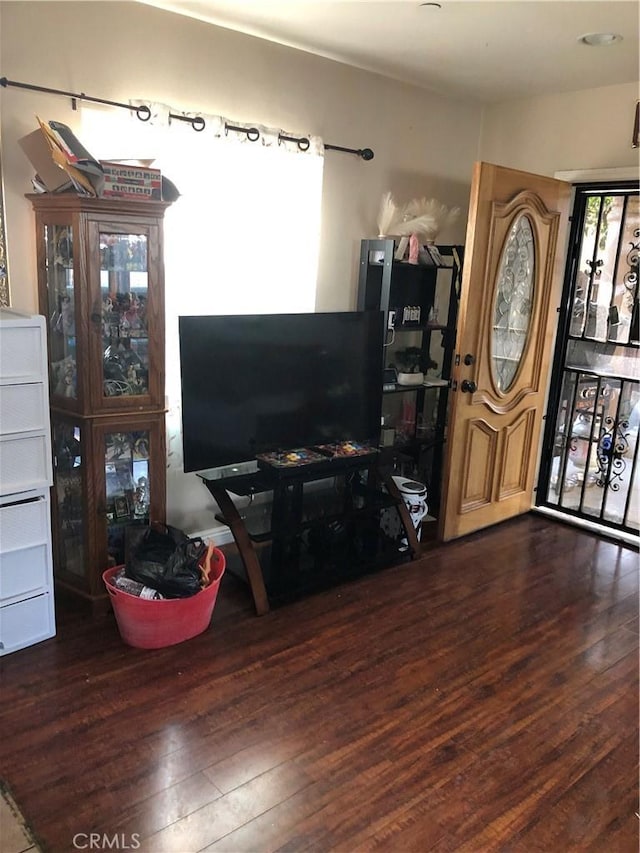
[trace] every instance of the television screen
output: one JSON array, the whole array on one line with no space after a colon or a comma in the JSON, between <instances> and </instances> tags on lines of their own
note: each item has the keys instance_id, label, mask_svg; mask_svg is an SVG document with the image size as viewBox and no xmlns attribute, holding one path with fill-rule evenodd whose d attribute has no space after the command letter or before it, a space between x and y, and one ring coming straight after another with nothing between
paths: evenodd
<instances>
[{"instance_id":1,"label":"television screen","mask_svg":"<svg viewBox=\"0 0 640 853\"><path fill-rule=\"evenodd\" d=\"M349 440L378 445L382 399L383 314L379 311L269 315L185 316L179 317L184 471L200 471L254 460L257 454Z\"/></svg>"}]
</instances>

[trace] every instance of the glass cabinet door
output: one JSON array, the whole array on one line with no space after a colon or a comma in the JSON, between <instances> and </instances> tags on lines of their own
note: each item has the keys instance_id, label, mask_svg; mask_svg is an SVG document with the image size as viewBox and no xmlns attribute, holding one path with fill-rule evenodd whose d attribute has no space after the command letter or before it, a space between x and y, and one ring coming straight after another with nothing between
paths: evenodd
<instances>
[{"instance_id":1,"label":"glass cabinet door","mask_svg":"<svg viewBox=\"0 0 640 853\"><path fill-rule=\"evenodd\" d=\"M148 237L144 234L110 233L99 230L102 357L102 395L109 398L125 396L129 398L149 394L149 337L148 314L149 279L147 262L148 254Z\"/></svg>"},{"instance_id":2,"label":"glass cabinet door","mask_svg":"<svg viewBox=\"0 0 640 853\"><path fill-rule=\"evenodd\" d=\"M105 500L107 524L107 542L108 560L111 565L118 565L124 563L125 549L125 529L132 524L148 524L150 504L150 471L149 467L150 437L148 430L121 432L106 432L104 438Z\"/></svg>"},{"instance_id":3,"label":"glass cabinet door","mask_svg":"<svg viewBox=\"0 0 640 853\"><path fill-rule=\"evenodd\" d=\"M97 506L100 547L98 557L100 564L105 567L124 564L127 543L127 529L133 526L145 526L164 519L165 485L163 465L165 444L163 414L136 420L126 419L110 424L97 422L94 428L96 456L101 461L96 469L95 487L98 498Z\"/></svg>"},{"instance_id":4,"label":"glass cabinet door","mask_svg":"<svg viewBox=\"0 0 640 853\"><path fill-rule=\"evenodd\" d=\"M78 422L63 420L54 420L52 428L52 438L54 461L53 510L57 522L54 527L55 570L57 575L79 585L84 585L86 568L85 549L86 524L83 485L86 471L84 462L85 454L84 442L86 438L83 430Z\"/></svg>"},{"instance_id":5,"label":"glass cabinet door","mask_svg":"<svg viewBox=\"0 0 640 853\"><path fill-rule=\"evenodd\" d=\"M53 398L62 398L67 401L78 399L77 374L76 310L74 290L74 260L73 231L70 225L49 224L44 226L47 312L49 325L50 373L50 393Z\"/></svg>"}]
</instances>

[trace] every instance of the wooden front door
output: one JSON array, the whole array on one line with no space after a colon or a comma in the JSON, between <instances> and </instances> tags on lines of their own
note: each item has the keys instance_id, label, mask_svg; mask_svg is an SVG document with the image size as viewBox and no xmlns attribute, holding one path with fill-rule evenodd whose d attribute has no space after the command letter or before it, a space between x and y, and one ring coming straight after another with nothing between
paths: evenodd
<instances>
[{"instance_id":1,"label":"wooden front door","mask_svg":"<svg viewBox=\"0 0 640 853\"><path fill-rule=\"evenodd\" d=\"M540 436L562 280L564 240L571 185L553 179L482 163L475 163L466 244L445 471L441 536L446 541L528 511L532 506Z\"/></svg>"}]
</instances>

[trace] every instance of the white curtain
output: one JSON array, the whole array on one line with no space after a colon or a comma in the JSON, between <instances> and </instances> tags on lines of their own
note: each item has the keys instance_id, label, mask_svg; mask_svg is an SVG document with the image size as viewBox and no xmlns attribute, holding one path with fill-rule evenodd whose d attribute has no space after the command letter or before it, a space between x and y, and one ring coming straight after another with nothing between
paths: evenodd
<instances>
[{"instance_id":1,"label":"white curtain","mask_svg":"<svg viewBox=\"0 0 640 853\"><path fill-rule=\"evenodd\" d=\"M166 368L169 509L184 488L182 468L178 315L307 312L315 308L324 148L319 138L309 137L310 147L304 152L294 143L281 141L278 130L259 126L260 138L253 143L244 133L224 129L226 124L239 125L237 121L203 114L206 129L197 133L189 123L168 118L179 111L162 104L151 104L152 121L142 122L132 113L83 107L80 139L95 158L104 160L147 159L176 185L181 195L165 214Z\"/></svg>"}]
</instances>

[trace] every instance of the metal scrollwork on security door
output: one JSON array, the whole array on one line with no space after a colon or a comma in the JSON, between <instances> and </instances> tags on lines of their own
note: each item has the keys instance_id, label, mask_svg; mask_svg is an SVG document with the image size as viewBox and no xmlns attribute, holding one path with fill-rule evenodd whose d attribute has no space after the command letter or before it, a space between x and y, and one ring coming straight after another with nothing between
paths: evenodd
<instances>
[{"instance_id":1,"label":"metal scrollwork on security door","mask_svg":"<svg viewBox=\"0 0 640 853\"><path fill-rule=\"evenodd\" d=\"M628 433L629 422L625 420L616 425L614 417L606 417L603 422L603 429L598 444L597 458L598 476L595 483L601 487L607 487L614 491L619 491L623 473L627 466L624 456L629 448Z\"/></svg>"}]
</instances>

